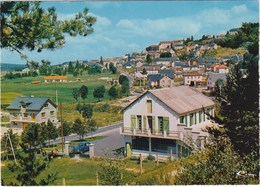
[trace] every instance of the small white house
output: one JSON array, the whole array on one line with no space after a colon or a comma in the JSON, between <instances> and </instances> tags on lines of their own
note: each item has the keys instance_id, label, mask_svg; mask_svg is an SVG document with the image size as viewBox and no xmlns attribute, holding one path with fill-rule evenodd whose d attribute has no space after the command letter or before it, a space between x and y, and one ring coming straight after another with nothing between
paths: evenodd
<instances>
[{"instance_id":1,"label":"small white house","mask_svg":"<svg viewBox=\"0 0 260 187\"><path fill-rule=\"evenodd\" d=\"M20 96L22 97L18 97L6 108L9 112L10 116L10 122L12 126L12 127L17 128L25 129L28 124L31 123L47 124L47 123L49 119L52 123L57 124L58 121L57 116L57 105L50 100L51 99L45 98L30 97Z\"/></svg>"},{"instance_id":2,"label":"small white house","mask_svg":"<svg viewBox=\"0 0 260 187\"><path fill-rule=\"evenodd\" d=\"M225 81L226 79L226 74L224 73L212 73L210 74L209 75L207 81L207 88L213 90L215 86L216 81L219 79L221 79Z\"/></svg>"},{"instance_id":3,"label":"small white house","mask_svg":"<svg viewBox=\"0 0 260 187\"><path fill-rule=\"evenodd\" d=\"M124 116L124 122L123 126L120 130L120 133L124 136L126 152L126 156L137 155L142 154L146 156L150 154L154 155L158 155L163 158L169 158L169 156L177 157L186 156L191 149L193 142L200 142L195 146L202 148L204 141L199 141L209 135L201 130L204 128L212 124L205 113L208 113L214 116L214 102L206 96L199 92L187 86L180 86L178 87L167 88L152 90L146 92L134 101L123 110Z\"/></svg>"},{"instance_id":4,"label":"small white house","mask_svg":"<svg viewBox=\"0 0 260 187\"><path fill-rule=\"evenodd\" d=\"M187 75L183 75L183 79L184 85L196 85L200 84L203 78L204 77L200 74L185 74Z\"/></svg>"}]
</instances>

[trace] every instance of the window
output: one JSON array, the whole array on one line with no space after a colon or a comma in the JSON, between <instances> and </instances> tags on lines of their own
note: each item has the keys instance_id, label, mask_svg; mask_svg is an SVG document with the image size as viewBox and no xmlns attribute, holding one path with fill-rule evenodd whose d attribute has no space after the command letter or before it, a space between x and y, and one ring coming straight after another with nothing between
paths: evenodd
<instances>
[{"instance_id":1,"label":"window","mask_svg":"<svg viewBox=\"0 0 260 187\"><path fill-rule=\"evenodd\" d=\"M41 112L41 116L43 119L46 115L44 111L42 114Z\"/></svg>"},{"instance_id":2,"label":"window","mask_svg":"<svg viewBox=\"0 0 260 187\"><path fill-rule=\"evenodd\" d=\"M138 129L141 130L142 128L142 120L141 116L138 115L137 118L138 125Z\"/></svg>"},{"instance_id":3,"label":"window","mask_svg":"<svg viewBox=\"0 0 260 187\"><path fill-rule=\"evenodd\" d=\"M202 112L200 110L199 115L199 123L203 122L202 121Z\"/></svg>"},{"instance_id":4,"label":"window","mask_svg":"<svg viewBox=\"0 0 260 187\"><path fill-rule=\"evenodd\" d=\"M26 113L24 113L24 117L28 117L28 114Z\"/></svg>"},{"instance_id":5,"label":"window","mask_svg":"<svg viewBox=\"0 0 260 187\"><path fill-rule=\"evenodd\" d=\"M18 117L18 113L13 113L14 118L15 117Z\"/></svg>"},{"instance_id":6,"label":"window","mask_svg":"<svg viewBox=\"0 0 260 187\"><path fill-rule=\"evenodd\" d=\"M190 126L194 125L193 124L194 114L190 114Z\"/></svg>"},{"instance_id":7,"label":"window","mask_svg":"<svg viewBox=\"0 0 260 187\"><path fill-rule=\"evenodd\" d=\"M136 128L136 116L132 115L131 116L131 128L134 129Z\"/></svg>"},{"instance_id":8,"label":"window","mask_svg":"<svg viewBox=\"0 0 260 187\"><path fill-rule=\"evenodd\" d=\"M147 100L147 113L152 113L152 100Z\"/></svg>"},{"instance_id":9,"label":"window","mask_svg":"<svg viewBox=\"0 0 260 187\"><path fill-rule=\"evenodd\" d=\"M162 132L163 130L163 117L158 117L158 123L159 131Z\"/></svg>"},{"instance_id":10,"label":"window","mask_svg":"<svg viewBox=\"0 0 260 187\"><path fill-rule=\"evenodd\" d=\"M194 120L195 120L194 124L197 124L197 113L195 111L194 116L195 117Z\"/></svg>"},{"instance_id":11,"label":"window","mask_svg":"<svg viewBox=\"0 0 260 187\"><path fill-rule=\"evenodd\" d=\"M50 111L50 115L53 116L54 116L54 111Z\"/></svg>"},{"instance_id":12,"label":"window","mask_svg":"<svg viewBox=\"0 0 260 187\"><path fill-rule=\"evenodd\" d=\"M47 108L48 108L48 103L44 104L44 107Z\"/></svg>"},{"instance_id":13,"label":"window","mask_svg":"<svg viewBox=\"0 0 260 187\"><path fill-rule=\"evenodd\" d=\"M31 113L31 116L34 120L35 116L35 113Z\"/></svg>"},{"instance_id":14,"label":"window","mask_svg":"<svg viewBox=\"0 0 260 187\"><path fill-rule=\"evenodd\" d=\"M184 123L184 116L180 116L180 123Z\"/></svg>"}]
</instances>

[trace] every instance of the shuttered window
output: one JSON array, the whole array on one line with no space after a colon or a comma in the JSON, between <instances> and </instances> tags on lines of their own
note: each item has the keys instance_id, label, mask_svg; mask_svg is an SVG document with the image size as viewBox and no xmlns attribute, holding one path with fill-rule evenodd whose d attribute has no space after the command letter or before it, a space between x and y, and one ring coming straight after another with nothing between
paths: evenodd
<instances>
[{"instance_id":1,"label":"shuttered window","mask_svg":"<svg viewBox=\"0 0 260 187\"><path fill-rule=\"evenodd\" d=\"M169 131L169 117L163 117L163 129L167 131Z\"/></svg>"},{"instance_id":2,"label":"shuttered window","mask_svg":"<svg viewBox=\"0 0 260 187\"><path fill-rule=\"evenodd\" d=\"M184 123L184 116L180 116L180 123Z\"/></svg>"},{"instance_id":3,"label":"shuttered window","mask_svg":"<svg viewBox=\"0 0 260 187\"><path fill-rule=\"evenodd\" d=\"M136 116L135 115L131 115L131 127L133 130L136 126Z\"/></svg>"},{"instance_id":4,"label":"shuttered window","mask_svg":"<svg viewBox=\"0 0 260 187\"><path fill-rule=\"evenodd\" d=\"M147 100L147 113L152 113L152 100Z\"/></svg>"},{"instance_id":5,"label":"shuttered window","mask_svg":"<svg viewBox=\"0 0 260 187\"><path fill-rule=\"evenodd\" d=\"M143 126L145 130L146 128L146 121L147 117L145 116L143 116Z\"/></svg>"},{"instance_id":6,"label":"shuttered window","mask_svg":"<svg viewBox=\"0 0 260 187\"><path fill-rule=\"evenodd\" d=\"M199 115L199 123L203 122L202 121L202 112L200 110Z\"/></svg>"}]
</instances>

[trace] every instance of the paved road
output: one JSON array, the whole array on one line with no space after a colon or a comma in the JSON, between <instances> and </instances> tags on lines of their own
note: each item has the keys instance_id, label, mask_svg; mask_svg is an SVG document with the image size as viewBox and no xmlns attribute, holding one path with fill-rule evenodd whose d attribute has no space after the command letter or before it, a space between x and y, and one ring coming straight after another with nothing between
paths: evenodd
<instances>
[{"instance_id":1,"label":"paved road","mask_svg":"<svg viewBox=\"0 0 260 187\"><path fill-rule=\"evenodd\" d=\"M117 129L124 124L121 122L119 123L108 126L100 128L94 132L92 134L93 136L95 135L99 135L101 133L106 132L110 130ZM75 134L70 135L65 137L66 141L71 141L80 139L79 138L79 136ZM57 138L56 140L52 141L51 140L51 144L56 144L61 143L61 138ZM85 134L84 138L91 136L91 134L92 133L90 133L89 133Z\"/></svg>"}]
</instances>

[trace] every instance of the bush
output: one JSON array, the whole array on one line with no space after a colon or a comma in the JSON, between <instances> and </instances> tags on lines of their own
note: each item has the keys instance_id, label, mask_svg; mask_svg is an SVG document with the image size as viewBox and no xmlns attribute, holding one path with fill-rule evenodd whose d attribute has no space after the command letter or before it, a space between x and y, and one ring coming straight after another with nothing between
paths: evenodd
<instances>
[{"instance_id":1,"label":"bush","mask_svg":"<svg viewBox=\"0 0 260 187\"><path fill-rule=\"evenodd\" d=\"M107 104L104 104L100 106L95 107L94 111L97 112L105 112L109 111L110 107L110 105L106 103Z\"/></svg>"},{"instance_id":2,"label":"bush","mask_svg":"<svg viewBox=\"0 0 260 187\"><path fill-rule=\"evenodd\" d=\"M154 156L150 154L149 154L146 159L152 161L156 160L155 159L155 156Z\"/></svg>"}]
</instances>

